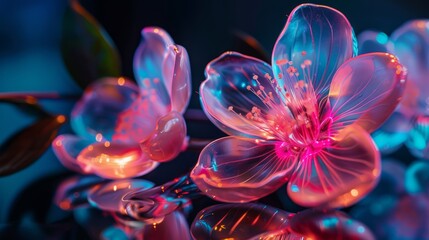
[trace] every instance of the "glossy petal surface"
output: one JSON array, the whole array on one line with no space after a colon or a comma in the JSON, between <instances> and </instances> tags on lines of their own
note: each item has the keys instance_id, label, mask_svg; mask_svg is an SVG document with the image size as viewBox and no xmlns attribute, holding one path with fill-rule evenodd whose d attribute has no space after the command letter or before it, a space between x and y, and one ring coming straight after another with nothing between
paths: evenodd
<instances>
[{"instance_id":1,"label":"glossy petal surface","mask_svg":"<svg viewBox=\"0 0 429 240\"><path fill-rule=\"evenodd\" d=\"M182 213L178 212L173 212L165 217L161 223L146 225L140 233L138 239L140 239L139 237L143 237L141 239L145 239L152 240L150 239L163 240L190 240L191 238L189 231L189 227L185 217L184 217Z\"/></svg>"},{"instance_id":2,"label":"glossy petal surface","mask_svg":"<svg viewBox=\"0 0 429 240\"><path fill-rule=\"evenodd\" d=\"M123 196L132 191L136 189L148 189L154 186L153 183L145 180L137 179L125 179L121 180L117 180L113 181L100 185L92 190L89 194L88 197L89 202L94 206L100 209L107 211L114 211L118 212L125 213L123 208L122 201Z\"/></svg>"},{"instance_id":3,"label":"glossy petal surface","mask_svg":"<svg viewBox=\"0 0 429 240\"><path fill-rule=\"evenodd\" d=\"M147 27L142 30L142 40L134 55L134 73L139 86L143 90L154 90L154 95L158 97L162 107L168 110L171 110L171 100L166 85L171 85L171 78L173 74L170 72L174 70L175 61L170 58L169 57L171 49L170 48L174 43L173 41L166 31L159 28Z\"/></svg>"},{"instance_id":4,"label":"glossy petal surface","mask_svg":"<svg viewBox=\"0 0 429 240\"><path fill-rule=\"evenodd\" d=\"M182 144L185 140L186 136L186 125L185 121L180 113L173 111L158 120L157 125L155 131L151 134L150 138L140 144L144 152L148 155L151 160L162 162L171 160L177 156L181 151L183 147Z\"/></svg>"},{"instance_id":5,"label":"glossy petal surface","mask_svg":"<svg viewBox=\"0 0 429 240\"><path fill-rule=\"evenodd\" d=\"M74 176L67 179L60 184L57 189L54 199L55 204L64 210L72 210L78 207L84 206L88 206L88 199L87 201L88 192L93 188L107 181L106 180L96 176Z\"/></svg>"},{"instance_id":6,"label":"glossy petal surface","mask_svg":"<svg viewBox=\"0 0 429 240\"><path fill-rule=\"evenodd\" d=\"M171 99L172 110L179 111L177 112L183 113L187 106L190 98L191 92L191 74L189 58L186 50L184 47L177 45L171 45L169 49L168 53L163 65L163 73L166 87Z\"/></svg>"},{"instance_id":7,"label":"glossy petal surface","mask_svg":"<svg viewBox=\"0 0 429 240\"><path fill-rule=\"evenodd\" d=\"M429 96L429 85L427 85L429 73L429 20L415 20L406 23L396 30L391 36L390 40L392 44L391 52L397 56L401 62L408 70L409 75L408 77L411 82L416 85L416 98L413 104L415 108L414 109L419 114L429 114L429 105L427 99Z\"/></svg>"},{"instance_id":8,"label":"glossy petal surface","mask_svg":"<svg viewBox=\"0 0 429 240\"><path fill-rule=\"evenodd\" d=\"M369 135L361 128L357 126L352 126L341 131L337 137L332 140L331 146L323 149L318 152L303 155L299 166L292 176L288 184L288 193L292 200L298 204L309 207L325 205L332 207L342 207L349 206L357 201L367 194L376 185L380 172L380 156Z\"/></svg>"},{"instance_id":9,"label":"glossy petal surface","mask_svg":"<svg viewBox=\"0 0 429 240\"><path fill-rule=\"evenodd\" d=\"M420 116L415 119L413 126L413 127L409 133L409 136L406 142L406 145L409 149L413 155L420 158L429 159L429 116Z\"/></svg>"},{"instance_id":10,"label":"glossy petal surface","mask_svg":"<svg viewBox=\"0 0 429 240\"><path fill-rule=\"evenodd\" d=\"M332 109L333 123L333 129L337 130L353 123L358 124L367 131L371 132L378 128L391 114L400 100L405 86L405 71L402 66L393 55L385 53L371 53L369 54L361 55L346 62L340 67L334 77L330 88L329 99Z\"/></svg>"},{"instance_id":11,"label":"glossy petal surface","mask_svg":"<svg viewBox=\"0 0 429 240\"><path fill-rule=\"evenodd\" d=\"M79 164L83 168L85 172L92 172L105 178L117 179L134 177L143 175L153 170L158 164L158 163L149 159L141 150L138 144L132 144L112 143L107 142L103 143L95 143L82 150L77 159Z\"/></svg>"},{"instance_id":12,"label":"glossy petal surface","mask_svg":"<svg viewBox=\"0 0 429 240\"><path fill-rule=\"evenodd\" d=\"M111 141L114 134L117 121L119 116L135 102L138 97L139 91L137 87L129 81L122 78L104 78L89 86L85 91L81 99L76 104L71 113L71 124L75 132L82 137L89 139L101 141L102 140L107 140Z\"/></svg>"},{"instance_id":13,"label":"glossy petal surface","mask_svg":"<svg viewBox=\"0 0 429 240\"><path fill-rule=\"evenodd\" d=\"M298 80L305 79L307 83L311 83L320 99L327 95L330 83L335 72L342 63L357 54L356 40L351 25L343 14L336 10L325 6L310 4L302 4L293 10L288 19L285 27L279 37L273 51L272 62L275 77L279 79L279 85L283 86L287 89L293 91L295 85ZM300 66L308 65L307 62L311 65L304 68ZM289 74L297 72L300 75Z\"/></svg>"},{"instance_id":14,"label":"glossy petal surface","mask_svg":"<svg viewBox=\"0 0 429 240\"><path fill-rule=\"evenodd\" d=\"M272 82L272 71L269 65L257 59L236 53L232 52L226 52L209 64L206 69L206 74L207 80L201 84L200 91L201 102L204 110L215 125L228 134L254 137L258 137L266 139L273 138L273 132L264 120L251 120L257 117L265 119L269 111L274 111L279 102L275 87Z\"/></svg>"},{"instance_id":15,"label":"glossy petal surface","mask_svg":"<svg viewBox=\"0 0 429 240\"><path fill-rule=\"evenodd\" d=\"M422 193L429 197L429 163L426 161L415 161L407 170L405 176L405 186L408 193L413 194L418 194Z\"/></svg>"},{"instance_id":16,"label":"glossy petal surface","mask_svg":"<svg viewBox=\"0 0 429 240\"><path fill-rule=\"evenodd\" d=\"M370 31L364 31L358 35L359 51L359 55L366 54L364 53L381 52L388 52L387 47L387 45L389 38L386 34L382 32Z\"/></svg>"},{"instance_id":17,"label":"glossy petal surface","mask_svg":"<svg viewBox=\"0 0 429 240\"><path fill-rule=\"evenodd\" d=\"M372 133L372 136L374 141L381 153L388 154L393 152L399 149L408 138L408 134L412 127L412 121L411 117L404 114L399 111L395 111L384 123L381 127L379 127L376 131Z\"/></svg>"},{"instance_id":18,"label":"glossy petal surface","mask_svg":"<svg viewBox=\"0 0 429 240\"><path fill-rule=\"evenodd\" d=\"M67 134L63 134L65 135L60 135L54 139L52 146L55 154L59 160L64 166L73 171L84 174L86 173L77 162L77 158L80 152L92 143L92 142L73 135Z\"/></svg>"},{"instance_id":19,"label":"glossy petal surface","mask_svg":"<svg viewBox=\"0 0 429 240\"><path fill-rule=\"evenodd\" d=\"M219 240L224 239L245 240L250 239L254 240L259 239L277 239L275 238L268 238L268 236L273 237L287 232L287 228L289 225L289 218L292 214L265 205L248 203L249 204L227 204L210 206L199 212L191 226L191 233L194 240L204 239Z\"/></svg>"},{"instance_id":20,"label":"glossy petal surface","mask_svg":"<svg viewBox=\"0 0 429 240\"><path fill-rule=\"evenodd\" d=\"M350 218L345 214L339 211L329 210L310 209L298 213L290 220L290 228L292 232L299 234L305 237L304 239L322 240L329 239L343 239L366 240L374 240L375 238L369 229L363 224Z\"/></svg>"},{"instance_id":21,"label":"glossy petal surface","mask_svg":"<svg viewBox=\"0 0 429 240\"><path fill-rule=\"evenodd\" d=\"M296 159L291 155L286 152L277 152L275 142L265 142L261 140L249 139L234 137L226 137L217 140L211 143L202 150L197 164L191 173L191 177L200 190L208 196L216 200L227 202L246 202L258 199L274 191L287 181L296 163Z\"/></svg>"}]
</instances>

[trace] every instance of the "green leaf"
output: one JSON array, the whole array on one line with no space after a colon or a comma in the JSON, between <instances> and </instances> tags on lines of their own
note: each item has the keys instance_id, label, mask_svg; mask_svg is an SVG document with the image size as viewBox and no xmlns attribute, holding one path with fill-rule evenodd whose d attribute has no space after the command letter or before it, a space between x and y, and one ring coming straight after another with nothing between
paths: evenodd
<instances>
[{"instance_id":1,"label":"green leaf","mask_svg":"<svg viewBox=\"0 0 429 240\"><path fill-rule=\"evenodd\" d=\"M10 175L23 169L38 160L41 156L50 146L56 136L59 129L65 122L66 118L62 115L58 115L56 116L50 116L44 117L31 125L22 129L22 130L12 136L0 146L0 176Z\"/></svg>"},{"instance_id":2,"label":"green leaf","mask_svg":"<svg viewBox=\"0 0 429 240\"><path fill-rule=\"evenodd\" d=\"M78 0L70 0L70 5L67 9L64 16L61 40L61 52L65 65L73 79L83 88L87 86L92 82L101 77L111 76L112 77L119 77L121 73L120 60L119 54L113 42L107 33L99 23L79 4Z\"/></svg>"},{"instance_id":3,"label":"green leaf","mask_svg":"<svg viewBox=\"0 0 429 240\"><path fill-rule=\"evenodd\" d=\"M50 112L49 114L38 102L37 99L29 95L24 97L5 96L7 97L0 96L0 102L2 102L12 104L25 113L26 113L41 117L45 117L50 116Z\"/></svg>"}]
</instances>

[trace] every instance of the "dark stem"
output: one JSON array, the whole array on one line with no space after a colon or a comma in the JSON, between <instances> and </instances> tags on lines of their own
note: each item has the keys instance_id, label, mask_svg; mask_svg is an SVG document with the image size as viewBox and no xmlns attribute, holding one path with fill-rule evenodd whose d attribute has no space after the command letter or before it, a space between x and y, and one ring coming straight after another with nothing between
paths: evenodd
<instances>
[{"instance_id":1,"label":"dark stem","mask_svg":"<svg viewBox=\"0 0 429 240\"><path fill-rule=\"evenodd\" d=\"M4 93L0 93L0 99L22 99L33 98L39 100L76 100L80 98L82 96L79 94L63 94L52 92L8 92Z\"/></svg>"},{"instance_id":2,"label":"dark stem","mask_svg":"<svg viewBox=\"0 0 429 240\"><path fill-rule=\"evenodd\" d=\"M215 140L213 139L206 139L194 138L190 138L188 142L188 145L186 149L188 151L194 151L199 152L206 146L211 142Z\"/></svg>"},{"instance_id":3,"label":"dark stem","mask_svg":"<svg viewBox=\"0 0 429 240\"><path fill-rule=\"evenodd\" d=\"M203 110L199 109L187 109L187 110L184 114L184 118L189 121L194 121L198 122L199 121L204 122L208 122L210 121L207 117Z\"/></svg>"}]
</instances>

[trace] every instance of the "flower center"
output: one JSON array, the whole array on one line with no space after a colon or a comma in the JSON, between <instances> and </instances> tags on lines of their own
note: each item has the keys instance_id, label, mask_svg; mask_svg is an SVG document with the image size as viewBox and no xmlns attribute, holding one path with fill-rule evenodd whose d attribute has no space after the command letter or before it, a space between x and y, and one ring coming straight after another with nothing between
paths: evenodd
<instances>
[{"instance_id":1,"label":"flower center","mask_svg":"<svg viewBox=\"0 0 429 240\"><path fill-rule=\"evenodd\" d=\"M319 150L324 147L329 143L330 129L333 119L329 118L320 121L320 110L319 102L310 81L301 80L308 79L309 72L304 71L302 79L300 79L298 70L288 61L285 73L289 76L279 76L279 78L285 81L284 87L282 87L267 73L263 76L268 84L262 85L259 80L262 77L254 74L252 78L252 85L247 85L246 89L251 92L259 98L264 105L260 106L255 105L251 107L247 113L237 113L245 116L249 123L259 127L281 143L278 147L281 151L288 152L298 152L305 148L309 150ZM306 70L312 63L307 59L301 66L302 70ZM235 112L234 107L229 105L228 110ZM273 95L273 90L277 93Z\"/></svg>"}]
</instances>

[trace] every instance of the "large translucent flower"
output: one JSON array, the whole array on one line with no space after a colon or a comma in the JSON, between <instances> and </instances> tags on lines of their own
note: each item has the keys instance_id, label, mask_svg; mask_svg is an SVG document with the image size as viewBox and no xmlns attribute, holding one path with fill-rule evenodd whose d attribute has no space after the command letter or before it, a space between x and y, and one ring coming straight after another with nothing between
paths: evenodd
<instances>
[{"instance_id":1,"label":"large translucent flower","mask_svg":"<svg viewBox=\"0 0 429 240\"><path fill-rule=\"evenodd\" d=\"M418 157L429 158L429 83L429 20L414 20L406 23L393 32L390 38L383 32L369 31L362 32L359 36L360 53L365 53L377 51L387 51L396 55L401 62L408 70L408 80L405 89L404 96L397 110L381 128L373 134L374 139L381 152L388 153L395 151L405 142L412 153Z\"/></svg>"},{"instance_id":2,"label":"large translucent flower","mask_svg":"<svg viewBox=\"0 0 429 240\"><path fill-rule=\"evenodd\" d=\"M134 71L138 86L124 78L105 78L98 81L87 88L82 97L76 104L71 114L71 126L78 135L60 135L53 141L53 148L55 153L64 166L82 173L93 173L106 178L127 178L142 175L151 171L161 162L170 160L177 156L186 140L186 125L182 115L186 108L190 97L190 69L189 60L186 50L181 46L175 45L168 33L159 28L148 27L142 30L143 39L134 56Z\"/></svg>"},{"instance_id":3,"label":"large translucent flower","mask_svg":"<svg viewBox=\"0 0 429 240\"><path fill-rule=\"evenodd\" d=\"M379 154L369 134L378 127L392 112L400 99L405 81L405 72L394 56L386 53L372 53L353 58L357 51L355 38L352 28L344 15L334 9L319 5L303 4L293 10L273 49L272 66L257 59L232 52L227 52L207 65L206 72L207 80L201 84L200 94L203 107L208 116L218 127L231 136L216 140L204 148L191 176L200 189L207 195L219 201L232 202L246 202L255 200L271 193L288 181L287 190L290 196L296 203L306 206L328 205L332 207L347 206L355 202L373 188L380 174L380 163Z\"/></svg>"}]
</instances>

